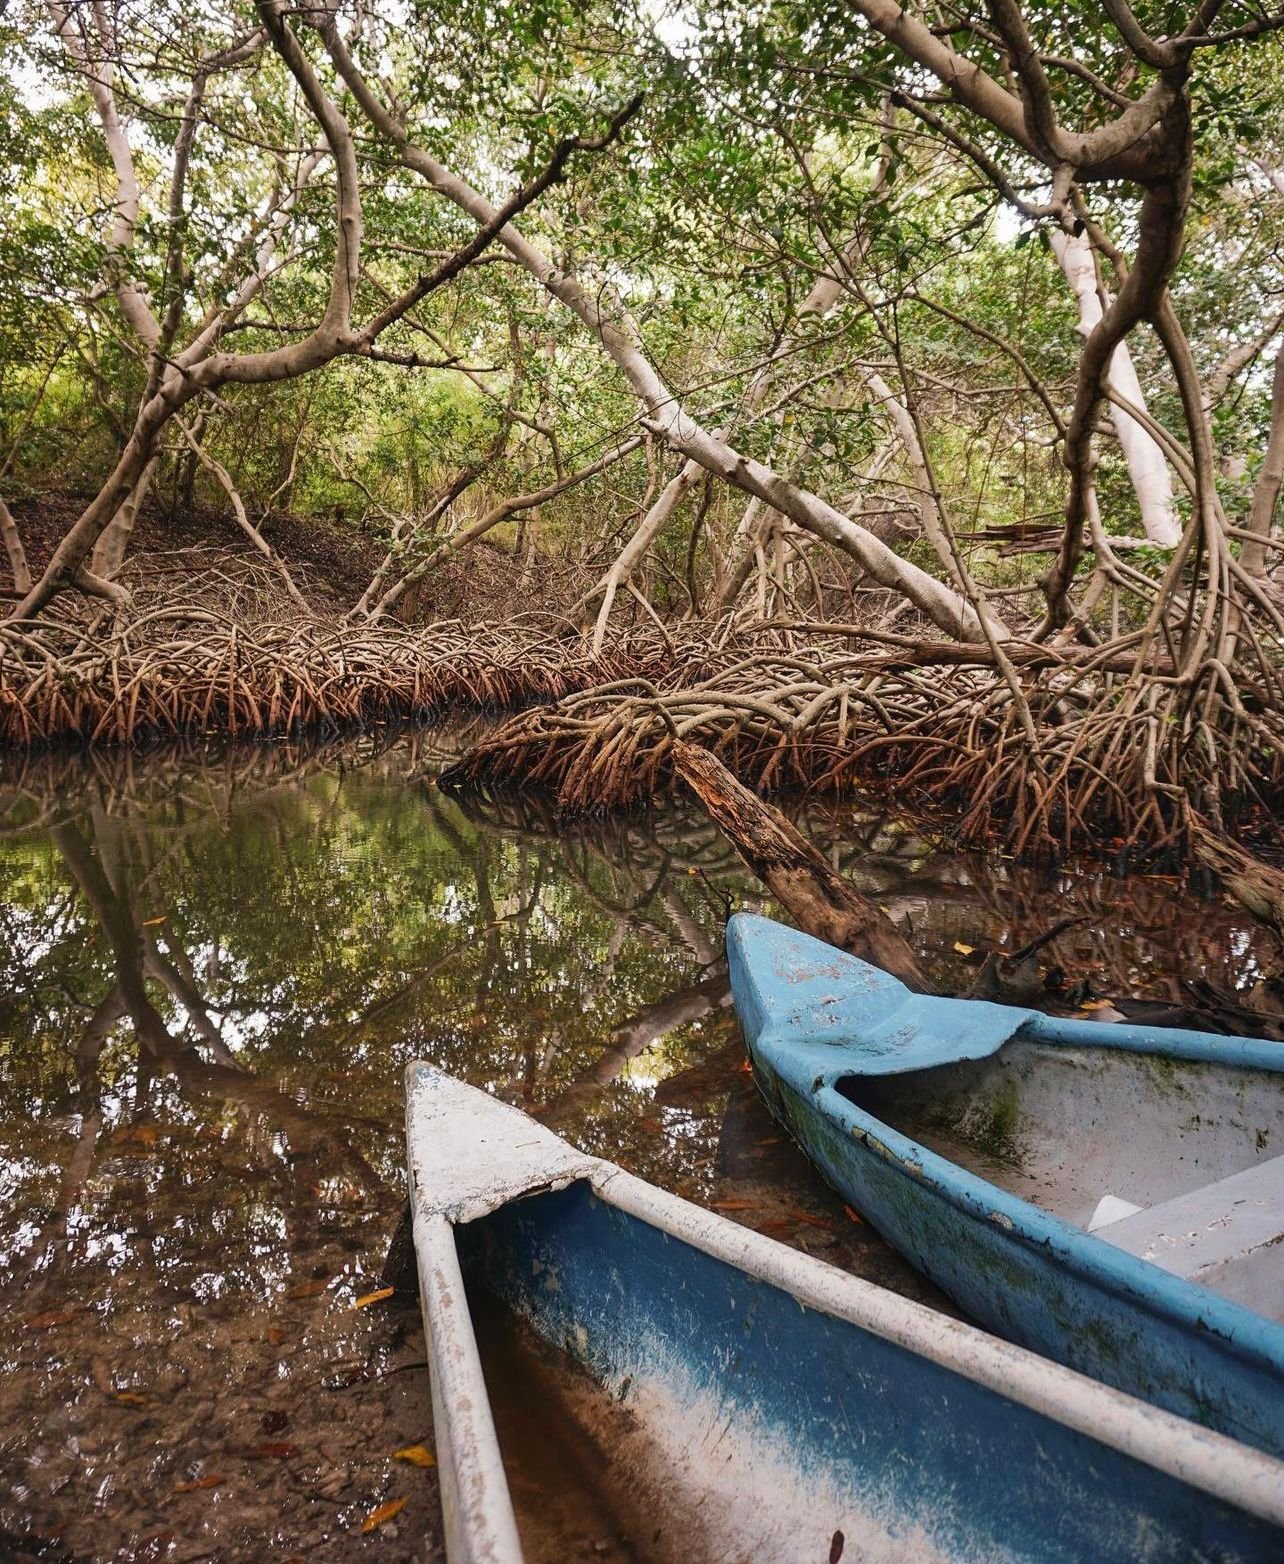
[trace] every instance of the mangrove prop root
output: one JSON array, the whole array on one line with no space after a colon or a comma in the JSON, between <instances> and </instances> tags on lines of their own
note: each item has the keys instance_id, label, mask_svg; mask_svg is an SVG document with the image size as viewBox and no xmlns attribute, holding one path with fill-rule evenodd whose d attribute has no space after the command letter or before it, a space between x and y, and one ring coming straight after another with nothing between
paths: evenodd
<instances>
[{"instance_id":1,"label":"mangrove prop root","mask_svg":"<svg viewBox=\"0 0 1284 1564\"><path fill-rule=\"evenodd\" d=\"M570 647L559 638L566 628L533 619L466 627L456 622L415 630L391 624L345 626L309 621L248 625L218 611L159 609L119 630L96 633L78 625L0 626L0 748L35 748L54 744L123 745L216 734L234 739L259 739L436 716L457 708L506 709L558 698L627 676L652 675L670 660L658 638L632 637L627 647L608 648L599 659L587 657L577 639Z\"/></svg>"},{"instance_id":2,"label":"mangrove prop root","mask_svg":"<svg viewBox=\"0 0 1284 1564\"><path fill-rule=\"evenodd\" d=\"M921 990L924 985L913 951L888 917L833 868L781 812L742 785L712 753L679 741L671 749L674 768L735 847L740 856L804 932L872 962Z\"/></svg>"},{"instance_id":3,"label":"mangrove prop root","mask_svg":"<svg viewBox=\"0 0 1284 1564\"><path fill-rule=\"evenodd\" d=\"M957 649L914 644L853 651L815 638L803 649L747 643L680 655L662 680L594 689L509 719L470 750L441 780L456 788L544 787L565 811L623 807L672 786L676 741L708 749L750 788L838 791L854 787L894 790L899 806L945 824L962 845L1002 845L1026 859L1056 859L1078 851L1126 853L1173 861L1190 853L1192 820L1205 815L1221 836L1277 844L1284 779L1284 703L1241 668L1233 679L1215 662L1183 684L1167 668L1123 670L1119 647L1066 651L1014 646L1009 654L1036 737L1033 745L1011 686L972 649L961 663Z\"/></svg>"}]
</instances>

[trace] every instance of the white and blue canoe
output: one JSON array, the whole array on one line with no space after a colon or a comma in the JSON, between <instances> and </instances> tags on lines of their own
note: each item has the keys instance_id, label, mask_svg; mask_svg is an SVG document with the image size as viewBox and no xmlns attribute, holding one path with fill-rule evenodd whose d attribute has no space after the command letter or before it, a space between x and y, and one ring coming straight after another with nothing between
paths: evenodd
<instances>
[{"instance_id":1,"label":"white and blue canoe","mask_svg":"<svg viewBox=\"0 0 1284 1564\"><path fill-rule=\"evenodd\" d=\"M422 1063L407 1074L409 1168L415 1249L427 1343L447 1554L452 1564L514 1564L539 1552L520 1528L491 1401L504 1388L489 1381L475 1325L501 1307L588 1388L604 1482L622 1473L633 1511L628 1557L726 1564L941 1561L1277 1561L1284 1556L1284 1463L1132 1398L701 1209L573 1147L517 1110Z\"/></svg>"},{"instance_id":2,"label":"white and blue canoe","mask_svg":"<svg viewBox=\"0 0 1284 1564\"><path fill-rule=\"evenodd\" d=\"M830 1181L872 1225L972 1317L991 1330L1106 1383L1284 1458L1284 1043L1061 1017L999 1004L917 995L879 969L769 919L739 913L728 922L727 943L733 995L760 1089L773 1113Z\"/></svg>"}]
</instances>

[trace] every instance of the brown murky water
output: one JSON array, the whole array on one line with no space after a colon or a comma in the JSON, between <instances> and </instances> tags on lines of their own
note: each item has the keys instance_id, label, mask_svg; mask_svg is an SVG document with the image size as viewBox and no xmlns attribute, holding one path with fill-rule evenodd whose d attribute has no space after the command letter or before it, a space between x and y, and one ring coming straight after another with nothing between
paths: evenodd
<instances>
[{"instance_id":1,"label":"brown murky water","mask_svg":"<svg viewBox=\"0 0 1284 1564\"><path fill-rule=\"evenodd\" d=\"M581 1146L793 1244L923 1297L927 1292L817 1180L766 1119L743 1072L719 949L727 907L763 905L734 856L702 816L676 806L615 820L559 824L535 804L460 805L430 780L458 736L420 733L388 745L29 764L0 773L0 1395L0 1560L400 1560L440 1554L435 1474L396 1453L433 1443L422 1339L414 1312L358 1302L374 1289L402 1198L402 1069L424 1057L529 1108ZM1158 879L1116 880L1100 869L1041 877L947 850L855 804L807 814L806 829L904 925L939 988L965 991L981 949L1016 948L1064 916L1085 915L1044 956L1105 993L1181 1001L1187 977L1242 991L1257 979L1255 933L1236 912ZM528 1437L540 1409L518 1408Z\"/></svg>"}]
</instances>

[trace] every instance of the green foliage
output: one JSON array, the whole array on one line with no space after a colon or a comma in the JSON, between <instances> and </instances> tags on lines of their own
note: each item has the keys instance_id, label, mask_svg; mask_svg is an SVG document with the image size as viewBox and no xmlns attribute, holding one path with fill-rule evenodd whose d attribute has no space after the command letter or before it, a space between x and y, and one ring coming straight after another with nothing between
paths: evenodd
<instances>
[{"instance_id":1,"label":"green foliage","mask_svg":"<svg viewBox=\"0 0 1284 1564\"><path fill-rule=\"evenodd\" d=\"M699 417L729 427L740 446L836 502L913 506L915 482L867 376L877 373L913 408L949 515L962 532L1055 518L1066 490L1044 397L1066 415L1082 338L1041 218L1016 212L985 169L993 164L1036 206L1048 193L1035 169L976 117L951 120L975 157L902 111L890 121L887 94L919 91L922 73L881 41L850 5L726 0L659 10L618 0L418 0L365 14L358 53L378 68L417 140L497 202L539 171L561 137L591 134L638 92L643 108L608 154L580 155L521 221L523 231L591 290L626 303L655 362ZM273 507L369 520L424 516L451 475L480 464L489 496L521 493L592 457L636 418L636 405L589 335L495 249L380 340L396 363L340 362L312 380L231 389L204 413L204 438L256 514ZM110 154L86 89L31 0L0 22L0 160L12 173L0 190L0 463L21 432L6 488L91 487L110 469L134 416L147 367L112 298L108 237L115 192ZM269 48L207 81L181 222L171 225L165 203L194 56L242 38L253 12L231 3L190 17L171 0L145 0L118 27L115 62L143 197L127 268L159 314L172 302L174 240L184 243L176 340L186 341L221 301L316 131L280 58ZM1205 377L1242 343L1267 345L1283 292L1284 202L1271 179L1284 166L1282 46L1270 37L1197 56L1192 81L1195 132L1194 201L1173 295ZM365 320L474 233L470 220L397 162L338 82L315 33L298 33L316 71L358 129L364 236L356 318ZM267 350L314 325L325 305L334 250L334 170L327 160L299 198L285 256L226 344L240 353ZM1053 70L1058 114L1086 130L1112 114L1109 91L1134 96L1154 80L1147 65L1122 76L1119 37L1107 17L1064 0L1027 0L1022 11L1037 49L1077 64ZM617 476L531 519L549 546L584 553L618 538L647 491L648 468L639 454ZM1270 417L1267 373L1251 361L1212 411L1217 448L1244 476L1227 481L1226 505L1242 516ZM1183 411L1161 346L1141 330L1129 341L1153 416L1185 443ZM1138 188L1120 180L1091 188L1092 216L1127 254L1135 242ZM1106 530L1135 533L1138 511L1125 467L1108 441L1098 471ZM853 243L860 258L837 309L808 315L799 308L817 279ZM1002 79L1006 66L983 25L965 26L951 42ZM683 575L690 511L678 515L661 547L670 571ZM709 536L725 547L743 506L722 495L709 511ZM174 433L163 458L176 494L192 458ZM1007 579L990 551L971 550L974 566ZM1157 4L1139 12L1162 33L1174 23ZM223 504L222 493L202 470L194 492Z\"/></svg>"}]
</instances>

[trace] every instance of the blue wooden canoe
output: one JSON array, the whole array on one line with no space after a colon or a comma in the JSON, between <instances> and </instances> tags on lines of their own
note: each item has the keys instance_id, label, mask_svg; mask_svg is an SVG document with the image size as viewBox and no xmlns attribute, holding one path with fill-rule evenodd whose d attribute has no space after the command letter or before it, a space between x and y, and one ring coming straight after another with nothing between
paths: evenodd
<instances>
[{"instance_id":1,"label":"blue wooden canoe","mask_svg":"<svg viewBox=\"0 0 1284 1564\"><path fill-rule=\"evenodd\" d=\"M728 922L727 943L733 994L760 1088L775 1116L866 1219L978 1322L1006 1337L1109 1384L1281 1457L1284 1445L1284 1044L1055 1017L999 1004L918 996L881 970L766 918L739 914Z\"/></svg>"},{"instance_id":2,"label":"blue wooden canoe","mask_svg":"<svg viewBox=\"0 0 1284 1564\"><path fill-rule=\"evenodd\" d=\"M433 1419L450 1564L507 1564L551 1553L532 1536L529 1510L517 1510L491 1403L501 1385L477 1339L496 1299L578 1379L595 1479L624 1491L633 1510L617 1556L716 1564L904 1564L908 1561L1276 1561L1284 1556L1284 1463L1184 1421L702 1210L568 1144L512 1107L420 1063L407 1072L407 1132L414 1235L432 1383Z\"/></svg>"}]
</instances>

